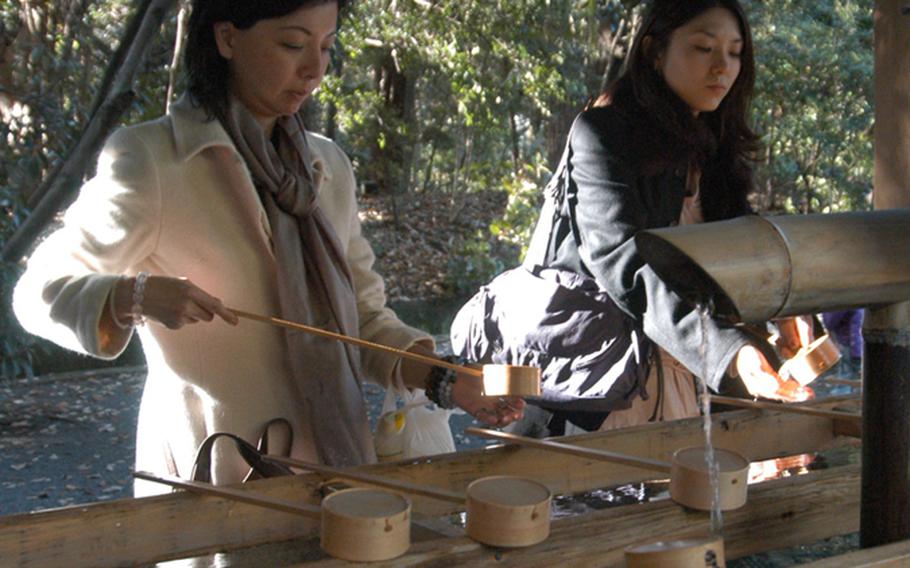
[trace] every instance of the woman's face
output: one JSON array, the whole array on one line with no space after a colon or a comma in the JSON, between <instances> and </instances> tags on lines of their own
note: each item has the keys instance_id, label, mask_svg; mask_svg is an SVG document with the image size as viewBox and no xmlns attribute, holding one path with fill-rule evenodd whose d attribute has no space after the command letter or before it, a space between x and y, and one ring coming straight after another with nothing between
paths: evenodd
<instances>
[{"instance_id":1,"label":"woman's face","mask_svg":"<svg viewBox=\"0 0 910 568\"><path fill-rule=\"evenodd\" d=\"M286 16L261 20L248 29L242 30L227 22L215 23L215 35L219 53L228 61L231 74L230 85L232 94L239 99L256 118L269 135L277 117L296 113L307 98L320 84L328 65L330 48L334 45L337 23L338 7L336 1L304 7Z\"/></svg>"},{"instance_id":2,"label":"woman's face","mask_svg":"<svg viewBox=\"0 0 910 568\"><path fill-rule=\"evenodd\" d=\"M702 13L674 31L665 50L657 56L655 64L669 86L692 110L696 115L700 112L710 112L716 110L735 82L740 72L743 40L737 19L728 9L716 7Z\"/></svg>"}]
</instances>

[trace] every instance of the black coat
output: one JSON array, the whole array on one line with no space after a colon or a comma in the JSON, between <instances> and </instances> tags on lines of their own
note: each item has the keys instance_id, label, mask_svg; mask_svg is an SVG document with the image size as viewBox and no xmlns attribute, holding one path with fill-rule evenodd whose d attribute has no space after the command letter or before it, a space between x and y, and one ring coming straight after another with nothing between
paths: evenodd
<instances>
[{"instance_id":1,"label":"black coat","mask_svg":"<svg viewBox=\"0 0 910 568\"><path fill-rule=\"evenodd\" d=\"M524 265L561 269L593 277L599 286L651 341L662 347L697 375L705 375L710 386L716 390L735 354L748 340L745 333L723 322L706 320L707 341L704 362L700 354L702 339L700 316L696 309L667 286L639 255L633 238L638 231L675 225L679 220L685 195L686 172L683 168L656 175L646 175L633 154L631 141L635 126L634 120L611 106L586 110L578 116L572 128L563 158L564 164L548 187L550 193L534 234ZM719 220L752 213L745 196L733 194L725 188L707 187L703 182L700 192L704 217L709 220Z\"/></svg>"}]
</instances>

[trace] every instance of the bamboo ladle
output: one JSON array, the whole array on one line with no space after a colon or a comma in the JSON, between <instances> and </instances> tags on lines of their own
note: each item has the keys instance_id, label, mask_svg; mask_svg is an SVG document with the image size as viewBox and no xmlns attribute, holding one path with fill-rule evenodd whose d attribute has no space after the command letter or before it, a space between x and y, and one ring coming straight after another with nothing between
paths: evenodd
<instances>
[{"instance_id":1,"label":"bamboo ladle","mask_svg":"<svg viewBox=\"0 0 910 568\"><path fill-rule=\"evenodd\" d=\"M466 494L416 484L361 472L267 454L263 459L297 468L362 482L411 494L420 495L465 505L467 513L466 533L472 538L487 545L512 547L527 546L539 543L549 535L549 512L552 495L546 487L536 481L510 476L496 476L479 478L469 485Z\"/></svg>"},{"instance_id":2,"label":"bamboo ladle","mask_svg":"<svg viewBox=\"0 0 910 568\"><path fill-rule=\"evenodd\" d=\"M419 354L302 324L274 317L261 315L229 308L237 317L301 331L314 335L336 340L357 346L394 354L404 358L434 366L442 367L480 378L483 382L484 394L488 396L540 396L540 369L535 367L514 365L486 364L479 368L451 363L438 358Z\"/></svg>"},{"instance_id":3,"label":"bamboo ladle","mask_svg":"<svg viewBox=\"0 0 910 568\"><path fill-rule=\"evenodd\" d=\"M213 485L208 483L186 480L174 476L162 475L154 475L147 472L137 471L132 474L135 478L162 484L196 493L214 496L267 508L293 514L319 519L322 515L320 507L306 504L298 504L282 499L227 487Z\"/></svg>"},{"instance_id":4,"label":"bamboo ladle","mask_svg":"<svg viewBox=\"0 0 910 568\"><path fill-rule=\"evenodd\" d=\"M469 427L466 432L473 435L520 445L602 461L606 461L669 474L672 469L672 464L665 461L639 457L621 453L583 447L549 440L537 439L483 428Z\"/></svg>"},{"instance_id":5,"label":"bamboo ladle","mask_svg":"<svg viewBox=\"0 0 910 568\"><path fill-rule=\"evenodd\" d=\"M465 503L465 494L437 488L433 488L408 482L371 474L346 468L341 468L299 460L282 456L266 455L262 457L269 461L297 468L330 475L344 479L358 481L403 492L461 504Z\"/></svg>"},{"instance_id":6,"label":"bamboo ladle","mask_svg":"<svg viewBox=\"0 0 910 568\"><path fill-rule=\"evenodd\" d=\"M410 545L410 528L411 508L410 503L406 498L379 490L365 489L348 489L334 493L324 498L321 507L305 504L296 504L286 500L233 488L186 480L171 476L160 476L140 471L133 474L136 478L167 485L203 495L209 495L321 520L320 544L327 553L337 558L358 562L389 560L405 553Z\"/></svg>"},{"instance_id":7,"label":"bamboo ladle","mask_svg":"<svg viewBox=\"0 0 910 568\"><path fill-rule=\"evenodd\" d=\"M549 440L536 439L493 430L471 427L465 431L478 436L516 444L590 459L610 462L670 474L670 496L676 503L700 510L711 510L714 502L714 491L711 487L709 473L705 465L705 452L703 447L682 448L673 453L672 463L603 450L582 447ZM719 467L718 484L720 510L731 510L742 506L746 502L749 461L739 453L715 447L715 458Z\"/></svg>"},{"instance_id":8,"label":"bamboo ladle","mask_svg":"<svg viewBox=\"0 0 910 568\"><path fill-rule=\"evenodd\" d=\"M773 410L777 411L808 415L819 417L856 422L862 422L862 415L849 412L816 408L776 402L753 400L715 395L710 395L711 402L745 408Z\"/></svg>"}]
</instances>

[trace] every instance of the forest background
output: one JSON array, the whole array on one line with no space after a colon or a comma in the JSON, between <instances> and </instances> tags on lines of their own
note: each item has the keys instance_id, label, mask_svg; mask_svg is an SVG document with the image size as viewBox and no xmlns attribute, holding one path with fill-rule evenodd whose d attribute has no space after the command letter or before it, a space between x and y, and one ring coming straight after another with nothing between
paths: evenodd
<instances>
[{"instance_id":1,"label":"forest background","mask_svg":"<svg viewBox=\"0 0 910 568\"><path fill-rule=\"evenodd\" d=\"M361 218L378 258L377 269L386 279L391 302L407 314L409 304L455 305L497 273L518 263L537 217L542 188L560 156L569 126L586 101L619 74L642 14L642 1L632 0L354 0L344 17L328 77L306 108L309 127L336 140L352 159L362 192ZM757 90L752 119L765 144L757 166L755 208L766 214L797 214L870 209L872 171L873 81L873 0L743 0L754 30L757 61ZM37 187L73 147L94 109L99 88L138 0L0 0L0 244L6 241L28 216ZM10 295L24 263L7 261L0 266L0 381L53 371L100 366L100 362L77 358L23 332L11 312ZM173 93L182 93L177 42L189 5L181 0L165 21L134 84L135 98L122 122L129 124L160 117ZM134 345L117 364L140 358ZM432 312L438 332L445 332L442 315Z\"/></svg>"}]
</instances>

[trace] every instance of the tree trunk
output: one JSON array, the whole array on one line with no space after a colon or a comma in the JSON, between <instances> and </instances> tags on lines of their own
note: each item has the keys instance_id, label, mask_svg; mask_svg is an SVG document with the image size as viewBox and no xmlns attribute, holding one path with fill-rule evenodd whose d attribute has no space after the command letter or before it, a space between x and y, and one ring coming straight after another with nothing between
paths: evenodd
<instances>
[{"instance_id":1,"label":"tree trunk","mask_svg":"<svg viewBox=\"0 0 910 568\"><path fill-rule=\"evenodd\" d=\"M337 106L334 101L330 101L327 106L325 112L325 136L330 139L334 140L337 134ZM339 50L334 56L332 65L333 73L338 76L342 75L344 62Z\"/></svg>"},{"instance_id":2,"label":"tree trunk","mask_svg":"<svg viewBox=\"0 0 910 568\"><path fill-rule=\"evenodd\" d=\"M127 108L133 96L132 87L137 72L145 58L147 50L159 31L163 21L177 0L144 0L143 4L132 17L139 22L129 27L137 30L126 49L122 61L110 74L112 78L107 89L99 92L100 104L79 139L50 181L45 180L43 197L26 220L3 246L2 259L8 261L18 261L60 209L68 203L81 184L88 163L92 163L108 135Z\"/></svg>"},{"instance_id":3,"label":"tree trunk","mask_svg":"<svg viewBox=\"0 0 910 568\"><path fill-rule=\"evenodd\" d=\"M544 126L548 167L552 172L557 167L565 146L567 136L574 118L581 109L577 103L569 102L571 103L561 103L554 109L549 119Z\"/></svg>"},{"instance_id":4,"label":"tree trunk","mask_svg":"<svg viewBox=\"0 0 910 568\"><path fill-rule=\"evenodd\" d=\"M519 143L519 136L514 112L510 110L509 114L509 118L511 142L513 169L516 176L520 175L521 165L521 159Z\"/></svg>"},{"instance_id":5,"label":"tree trunk","mask_svg":"<svg viewBox=\"0 0 910 568\"><path fill-rule=\"evenodd\" d=\"M435 144L431 140L430 149L430 154L425 171L424 176L424 180L422 186L422 190L425 192L429 190L434 162L436 154L437 149Z\"/></svg>"},{"instance_id":6,"label":"tree trunk","mask_svg":"<svg viewBox=\"0 0 910 568\"><path fill-rule=\"evenodd\" d=\"M15 39L12 30L6 30L1 21L0 23L0 91L8 93L14 90L13 85L13 46Z\"/></svg>"},{"instance_id":7,"label":"tree trunk","mask_svg":"<svg viewBox=\"0 0 910 568\"><path fill-rule=\"evenodd\" d=\"M376 156L378 161L377 180L381 191L389 195L396 195L406 193L413 157L412 133L414 129L416 102L415 80L402 71L393 53L389 52L384 59L379 69L379 87L385 105L380 114L385 119L384 136L384 145L376 145Z\"/></svg>"}]
</instances>

